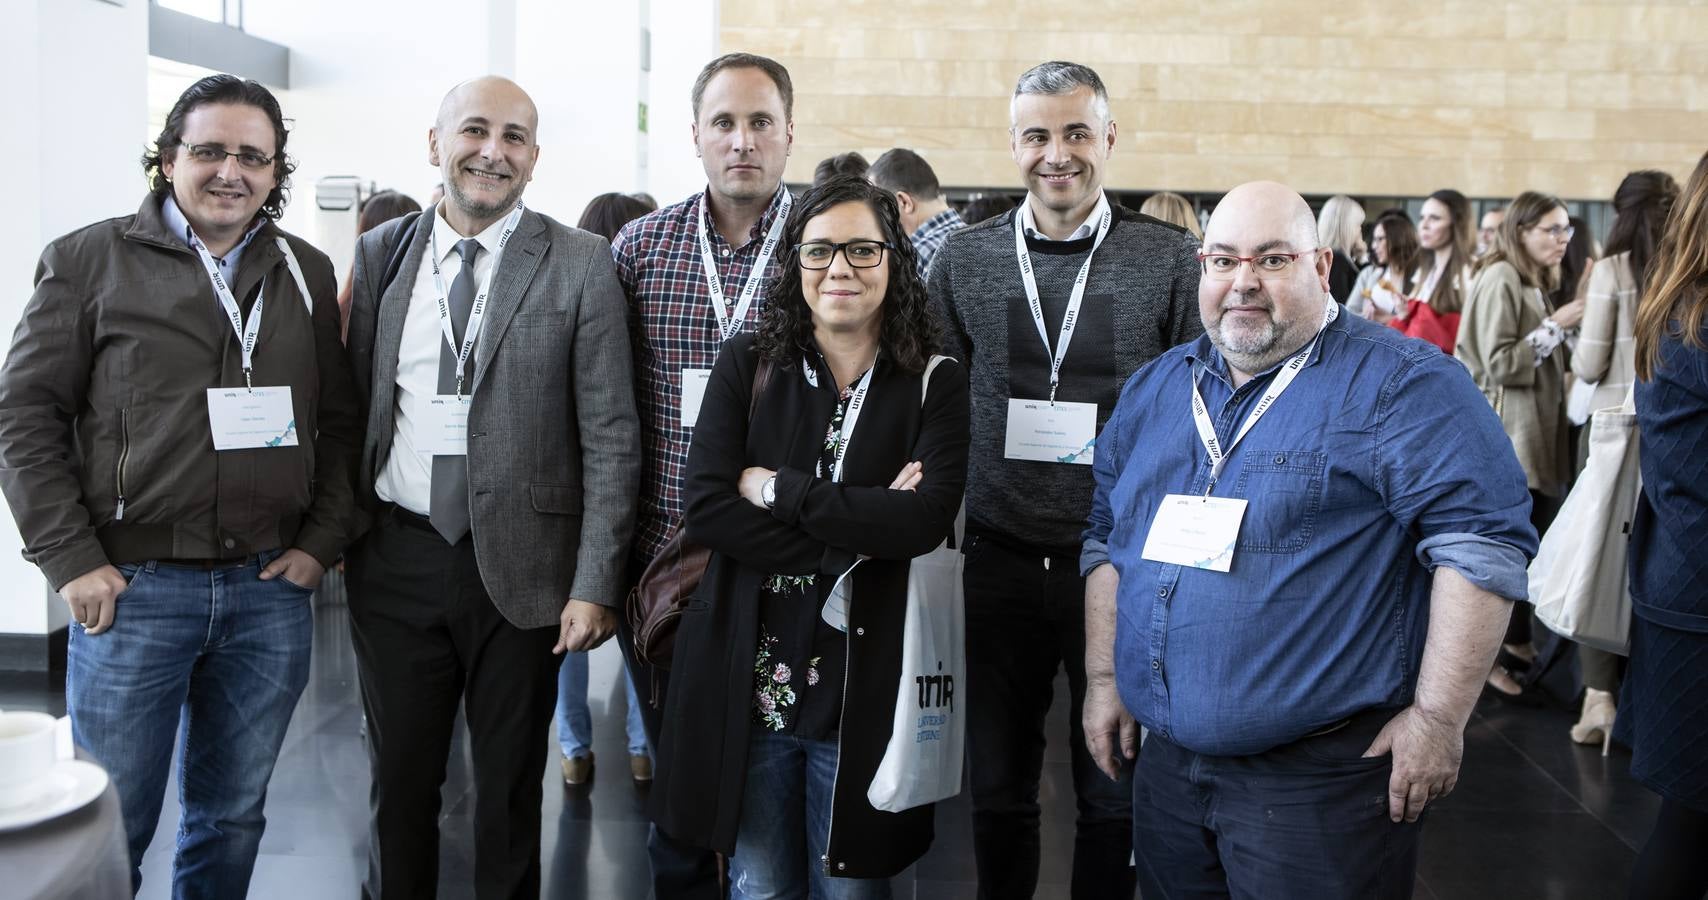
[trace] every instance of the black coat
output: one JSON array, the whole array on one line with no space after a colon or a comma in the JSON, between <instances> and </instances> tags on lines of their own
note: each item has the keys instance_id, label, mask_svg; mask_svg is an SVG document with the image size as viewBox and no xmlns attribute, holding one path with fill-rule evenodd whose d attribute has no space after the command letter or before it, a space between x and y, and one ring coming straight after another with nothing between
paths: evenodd
<instances>
[{"instance_id":1,"label":"black coat","mask_svg":"<svg viewBox=\"0 0 1708 900\"><path fill-rule=\"evenodd\" d=\"M679 623L650 811L661 829L679 840L730 854L735 844L747 768L761 582L770 574L815 574L818 600L861 553L872 557L854 572L849 617L847 667L827 866L833 876L890 877L925 853L933 837L932 805L891 814L873 809L865 796L890 736L900 673L909 560L937 547L952 528L964 489L969 423L967 375L962 365L947 359L932 374L929 396L921 407L921 378L880 359L844 463L842 483L813 477L838 392L827 367L815 357L819 388L807 383L798 360L775 366L749 426L747 416L758 357L750 335L727 343L713 371L691 445L683 489L688 536L713 551L704 580ZM762 510L739 496L738 479L748 465L777 470L775 509ZM925 475L916 492L892 491L887 487L906 463L920 461Z\"/></svg>"}]
</instances>

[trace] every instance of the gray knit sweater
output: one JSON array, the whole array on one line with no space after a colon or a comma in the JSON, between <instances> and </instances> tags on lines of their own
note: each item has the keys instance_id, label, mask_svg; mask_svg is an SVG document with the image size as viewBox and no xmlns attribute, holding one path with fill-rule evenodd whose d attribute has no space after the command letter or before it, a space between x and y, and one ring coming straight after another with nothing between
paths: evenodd
<instances>
[{"instance_id":1,"label":"gray knit sweater","mask_svg":"<svg viewBox=\"0 0 1708 900\"><path fill-rule=\"evenodd\" d=\"M1048 398L1050 361L1029 310L1015 252L1012 228L1017 210L953 234L932 263L928 292L944 338L944 352L968 365L973 411L966 494L969 529L1041 554L1077 556L1094 489L1092 466L1004 459L1008 400ZM1098 430L1105 424L1129 375L1171 347L1196 338L1203 331L1196 303L1200 266L1196 260L1197 242L1187 231L1112 204L1116 219L1092 263L1079 321L1062 366L1057 400L1096 403ZM1075 277L1094 240L1027 241L1053 350Z\"/></svg>"}]
</instances>

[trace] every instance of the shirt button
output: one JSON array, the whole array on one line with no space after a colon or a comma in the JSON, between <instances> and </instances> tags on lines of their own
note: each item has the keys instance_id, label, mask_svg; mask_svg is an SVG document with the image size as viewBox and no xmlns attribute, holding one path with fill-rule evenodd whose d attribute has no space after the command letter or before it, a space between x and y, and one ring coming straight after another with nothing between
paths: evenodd
<instances>
[{"instance_id":1,"label":"shirt button","mask_svg":"<svg viewBox=\"0 0 1708 900\"><path fill-rule=\"evenodd\" d=\"M1160 587L1157 592L1157 596L1160 598L1166 598L1169 591L1167 587Z\"/></svg>"},{"instance_id":2,"label":"shirt button","mask_svg":"<svg viewBox=\"0 0 1708 900\"><path fill-rule=\"evenodd\" d=\"M1156 659L1152 659L1152 666L1153 670L1160 671L1160 660Z\"/></svg>"},{"instance_id":3,"label":"shirt button","mask_svg":"<svg viewBox=\"0 0 1708 900\"><path fill-rule=\"evenodd\" d=\"M228 550L235 548L235 540L231 538L226 538L223 542L224 548Z\"/></svg>"},{"instance_id":4,"label":"shirt button","mask_svg":"<svg viewBox=\"0 0 1708 900\"><path fill-rule=\"evenodd\" d=\"M1278 455L1274 459L1274 465L1284 465L1286 461L1285 455Z\"/></svg>"},{"instance_id":5,"label":"shirt button","mask_svg":"<svg viewBox=\"0 0 1708 900\"><path fill-rule=\"evenodd\" d=\"M845 870L846 866L845 862L838 862L837 865L838 870Z\"/></svg>"},{"instance_id":6,"label":"shirt button","mask_svg":"<svg viewBox=\"0 0 1708 900\"><path fill-rule=\"evenodd\" d=\"M856 636L864 636L864 627L859 627L855 629Z\"/></svg>"}]
</instances>

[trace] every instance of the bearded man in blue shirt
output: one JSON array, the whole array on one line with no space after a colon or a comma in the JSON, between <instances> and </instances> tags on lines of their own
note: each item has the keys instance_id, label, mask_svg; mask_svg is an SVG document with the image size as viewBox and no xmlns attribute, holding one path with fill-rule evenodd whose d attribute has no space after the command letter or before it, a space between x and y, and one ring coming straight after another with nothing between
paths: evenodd
<instances>
[{"instance_id":1,"label":"bearded man in blue shirt","mask_svg":"<svg viewBox=\"0 0 1708 900\"><path fill-rule=\"evenodd\" d=\"M1206 231L1199 303L1206 335L1164 354L1132 377L1097 444L1096 491L1080 568L1087 576L1087 692L1083 725L1092 754L1111 777L1136 750L1136 720L1150 731L1134 781L1135 852L1141 890L1146 897L1406 897L1414 884L1420 817L1457 782L1465 728L1515 601L1526 598L1526 565L1537 549L1523 472L1495 414L1460 365L1434 348L1346 313L1326 293L1331 251L1317 246L1313 216L1304 200L1283 185L1259 182L1237 187L1218 205Z\"/></svg>"}]
</instances>

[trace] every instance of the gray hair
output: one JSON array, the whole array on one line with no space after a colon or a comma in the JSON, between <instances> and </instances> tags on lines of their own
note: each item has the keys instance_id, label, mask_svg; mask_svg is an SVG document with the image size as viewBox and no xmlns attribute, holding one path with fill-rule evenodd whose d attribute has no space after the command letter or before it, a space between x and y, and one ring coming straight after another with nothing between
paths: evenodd
<instances>
[{"instance_id":1,"label":"gray hair","mask_svg":"<svg viewBox=\"0 0 1708 900\"><path fill-rule=\"evenodd\" d=\"M1094 95L1094 110L1104 125L1111 121L1107 91L1102 80L1094 70L1085 65L1063 61L1050 61L1036 65L1020 76L1011 99L1011 129L1015 123L1016 108L1014 100L1023 95L1065 95L1083 87L1089 87Z\"/></svg>"}]
</instances>

